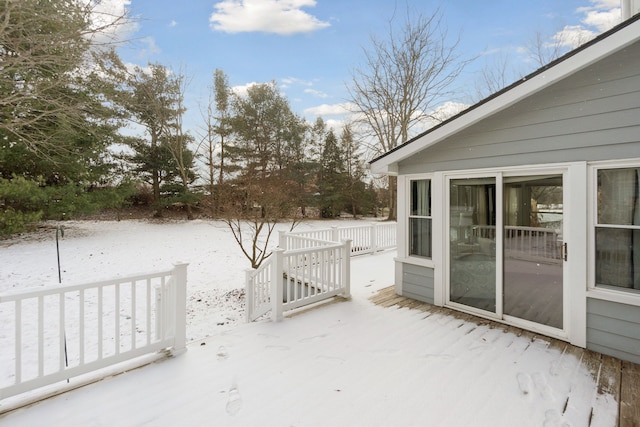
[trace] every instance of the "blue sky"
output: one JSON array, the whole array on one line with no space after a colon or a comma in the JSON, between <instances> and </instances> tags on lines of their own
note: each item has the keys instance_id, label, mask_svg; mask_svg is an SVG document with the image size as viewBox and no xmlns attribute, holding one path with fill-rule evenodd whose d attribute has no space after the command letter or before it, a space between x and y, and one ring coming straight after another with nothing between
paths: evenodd
<instances>
[{"instance_id":1,"label":"blue sky","mask_svg":"<svg viewBox=\"0 0 640 427\"><path fill-rule=\"evenodd\" d=\"M231 86L240 87L255 83L275 81L289 100L293 111L312 121L321 112L324 119L330 121L341 116L333 115L348 98L346 87L351 78L351 71L363 63L363 48L368 47L372 34L384 38L388 31L388 21L396 12L399 20L403 20L407 9L427 16L440 7L449 35L462 37L457 51L464 57L478 57L457 83L457 102L471 103L478 71L485 63L506 57L512 67L527 72L535 69L522 51L538 31L550 40L561 35L568 44L575 34L592 35L611 27L619 17L619 0L451 0L447 1L411 0L401 1L375 0L102 0L103 7L111 7L115 10L127 10L137 21L123 29L123 37L132 40L119 50L124 62L144 66L149 62L157 62L186 74L191 78L186 101L189 110L185 123L188 128L198 127L200 119L199 106L206 104L213 71L221 68L229 78Z\"/></svg>"}]
</instances>

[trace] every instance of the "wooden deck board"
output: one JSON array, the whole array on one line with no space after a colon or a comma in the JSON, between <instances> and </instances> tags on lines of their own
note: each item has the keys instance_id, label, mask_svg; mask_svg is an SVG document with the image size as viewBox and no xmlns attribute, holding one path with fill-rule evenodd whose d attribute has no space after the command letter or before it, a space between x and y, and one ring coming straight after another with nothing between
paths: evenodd
<instances>
[{"instance_id":1,"label":"wooden deck board","mask_svg":"<svg viewBox=\"0 0 640 427\"><path fill-rule=\"evenodd\" d=\"M636 427L640 426L640 365L635 364L626 361L622 361L622 370L620 391L619 420L620 427Z\"/></svg>"},{"instance_id":2,"label":"wooden deck board","mask_svg":"<svg viewBox=\"0 0 640 427\"><path fill-rule=\"evenodd\" d=\"M640 365L625 361L575 346L563 341L547 337L543 338L549 342L548 348L559 352L558 364L557 369L577 369L576 363L588 370L597 384L597 393L610 395L620 404L615 424L619 427L640 427ZM435 314L445 314L464 321L471 321L479 325L485 324L493 328L500 328L504 331L529 340L533 342L538 338L536 334L516 327L485 319L446 308L433 305L397 295L393 286L381 290L368 299L373 303L387 308L393 307L404 308L422 311L428 317ZM570 392L566 399L563 409L566 411L572 398L578 399L586 397L580 395L581 391L579 388ZM581 414L590 422L594 415L593 408L591 414Z\"/></svg>"}]
</instances>

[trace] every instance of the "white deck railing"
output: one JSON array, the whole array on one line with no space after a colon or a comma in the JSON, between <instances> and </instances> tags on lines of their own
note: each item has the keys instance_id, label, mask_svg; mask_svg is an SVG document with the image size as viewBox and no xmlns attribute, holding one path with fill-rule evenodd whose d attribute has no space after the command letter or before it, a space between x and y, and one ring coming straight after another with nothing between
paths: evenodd
<instances>
[{"instance_id":1,"label":"white deck railing","mask_svg":"<svg viewBox=\"0 0 640 427\"><path fill-rule=\"evenodd\" d=\"M375 223L364 225L344 227L333 227L325 229L290 232L281 232L280 235L279 247L286 249L296 249L304 247L310 247L305 245L313 244L313 241L322 241L339 242L347 239L352 241L351 252L351 256L375 252L396 247L396 236L397 224L394 222L384 223Z\"/></svg>"},{"instance_id":2,"label":"white deck railing","mask_svg":"<svg viewBox=\"0 0 640 427\"><path fill-rule=\"evenodd\" d=\"M257 269L246 272L246 320L250 322L271 311L271 316L274 321L282 320L284 312L340 295L347 298L350 296L350 241L339 243L317 240L315 247L305 247L286 251L281 248L276 248L266 262ZM305 245L309 245L313 242L307 238L295 240Z\"/></svg>"},{"instance_id":3,"label":"white deck railing","mask_svg":"<svg viewBox=\"0 0 640 427\"><path fill-rule=\"evenodd\" d=\"M0 367L0 399L82 375L151 353L167 351L171 354L178 354L186 350L186 280L187 264L176 264L172 270L87 284L67 286L51 286L0 295L2 352L13 352L14 365Z\"/></svg>"},{"instance_id":4,"label":"white deck railing","mask_svg":"<svg viewBox=\"0 0 640 427\"><path fill-rule=\"evenodd\" d=\"M504 226L504 248L506 257L534 261L560 262L561 257L562 237L560 233L554 229L539 227L513 226ZM471 226L474 239L483 238L495 240L496 236L495 226L475 226ZM464 227L459 227L462 231L458 231L459 235L463 235Z\"/></svg>"}]
</instances>

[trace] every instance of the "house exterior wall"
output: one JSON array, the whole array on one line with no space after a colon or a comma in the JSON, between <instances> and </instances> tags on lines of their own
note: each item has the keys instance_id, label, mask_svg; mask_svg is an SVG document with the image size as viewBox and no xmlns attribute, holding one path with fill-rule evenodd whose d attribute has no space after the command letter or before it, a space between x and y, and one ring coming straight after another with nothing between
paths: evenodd
<instances>
[{"instance_id":1,"label":"house exterior wall","mask_svg":"<svg viewBox=\"0 0 640 427\"><path fill-rule=\"evenodd\" d=\"M432 268L406 263L401 263L400 267L402 270L402 295L406 297L429 303L434 305L434 269Z\"/></svg>"},{"instance_id":2,"label":"house exterior wall","mask_svg":"<svg viewBox=\"0 0 640 427\"><path fill-rule=\"evenodd\" d=\"M640 307L592 298L587 298L587 348L592 350L637 363L640 363Z\"/></svg>"},{"instance_id":3,"label":"house exterior wall","mask_svg":"<svg viewBox=\"0 0 640 427\"><path fill-rule=\"evenodd\" d=\"M640 149L640 42L613 55L606 61L595 64L579 72L464 130L449 139L412 156L398 164L399 175L444 171L563 162L618 159L638 156Z\"/></svg>"},{"instance_id":4,"label":"house exterior wall","mask_svg":"<svg viewBox=\"0 0 640 427\"><path fill-rule=\"evenodd\" d=\"M406 199L405 177L428 174L437 176L455 171L525 167L536 165L569 165L570 196L568 200L573 211L566 216L571 219L570 232L574 250L570 253L589 263L587 235L592 231L586 215L593 192L585 173L589 162L640 158L640 41L610 56L607 60L594 64L555 84L540 91L513 105L398 163L399 234L407 232L404 210L400 206ZM627 304L624 297L611 299L595 297L599 292L588 289L587 272L583 264L572 264L570 276L574 282L568 294L574 300L568 330L571 343L640 364L640 303ZM410 261L405 249L399 248L399 258L396 263L396 286L399 294L439 305L445 304L441 294L444 287L443 269L446 264L440 258L447 253L434 253L434 261L426 266ZM434 213L434 230L438 230L443 224L446 209L441 207L440 214ZM444 194L433 194L433 204L445 205Z\"/></svg>"}]
</instances>

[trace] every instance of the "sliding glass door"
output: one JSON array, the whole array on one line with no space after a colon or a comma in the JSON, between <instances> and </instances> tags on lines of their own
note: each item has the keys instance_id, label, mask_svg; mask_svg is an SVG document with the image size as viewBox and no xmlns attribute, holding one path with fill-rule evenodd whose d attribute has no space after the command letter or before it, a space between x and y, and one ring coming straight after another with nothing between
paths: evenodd
<instances>
[{"instance_id":1,"label":"sliding glass door","mask_svg":"<svg viewBox=\"0 0 640 427\"><path fill-rule=\"evenodd\" d=\"M449 259L448 302L469 307L473 311L481 311L496 317L520 319L559 329L563 329L563 173L543 175L517 175L497 174L493 176L449 180Z\"/></svg>"},{"instance_id":2,"label":"sliding glass door","mask_svg":"<svg viewBox=\"0 0 640 427\"><path fill-rule=\"evenodd\" d=\"M504 274L503 278L504 314L559 329L563 328L563 263L562 259L563 199L562 175L552 175L533 177L504 177Z\"/></svg>"},{"instance_id":3,"label":"sliding glass door","mask_svg":"<svg viewBox=\"0 0 640 427\"><path fill-rule=\"evenodd\" d=\"M458 179L450 181L450 301L495 313L496 307L496 178L480 178L478 179Z\"/></svg>"}]
</instances>

